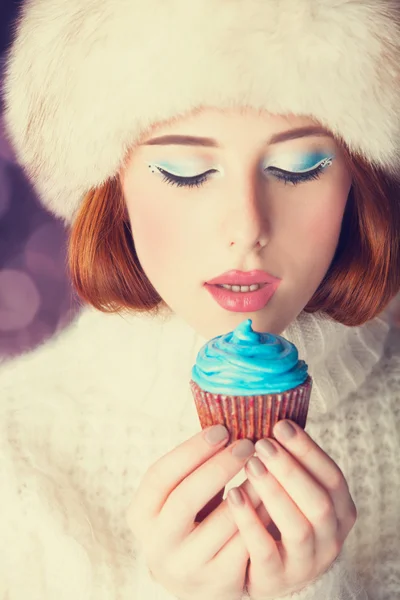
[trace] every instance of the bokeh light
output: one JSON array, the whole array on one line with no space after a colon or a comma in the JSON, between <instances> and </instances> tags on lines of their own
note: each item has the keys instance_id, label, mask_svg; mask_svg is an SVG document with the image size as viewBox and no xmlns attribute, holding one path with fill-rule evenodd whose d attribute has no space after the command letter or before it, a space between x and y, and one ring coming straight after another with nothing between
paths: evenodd
<instances>
[{"instance_id":1,"label":"bokeh light","mask_svg":"<svg viewBox=\"0 0 400 600\"><path fill-rule=\"evenodd\" d=\"M30 272L38 276L45 275L54 279L61 280L65 280L66 272L66 254L64 244L61 243L64 239L65 232L63 227L59 222L55 221L46 223L38 227L33 233L28 240L25 247L25 256L26 264Z\"/></svg>"},{"instance_id":2,"label":"bokeh light","mask_svg":"<svg viewBox=\"0 0 400 600\"><path fill-rule=\"evenodd\" d=\"M34 281L24 272L8 269L0 271L0 331L9 332L23 329L32 323L39 309L40 303L40 295Z\"/></svg>"}]
</instances>

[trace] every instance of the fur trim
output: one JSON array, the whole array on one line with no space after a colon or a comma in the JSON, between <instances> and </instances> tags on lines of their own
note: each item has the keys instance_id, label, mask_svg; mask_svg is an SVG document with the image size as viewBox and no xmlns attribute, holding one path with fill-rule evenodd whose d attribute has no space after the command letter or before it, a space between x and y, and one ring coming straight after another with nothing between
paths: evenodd
<instances>
[{"instance_id":1,"label":"fur trim","mask_svg":"<svg viewBox=\"0 0 400 600\"><path fill-rule=\"evenodd\" d=\"M42 200L51 211L71 223L84 194L116 174L128 150L154 123L182 115L202 106L229 107L240 105L269 110L273 113L308 115L344 139L351 151L360 153L371 162L394 174L400 163L400 12L396 0L163 0L26 0L18 23L16 37L8 55L5 83L5 118L8 134L20 161L33 181Z\"/></svg>"}]
</instances>

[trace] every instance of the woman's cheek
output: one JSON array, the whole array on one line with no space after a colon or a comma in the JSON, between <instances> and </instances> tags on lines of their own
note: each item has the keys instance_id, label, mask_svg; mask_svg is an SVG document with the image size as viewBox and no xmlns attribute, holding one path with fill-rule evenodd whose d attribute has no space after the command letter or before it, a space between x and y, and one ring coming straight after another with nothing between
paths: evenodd
<instances>
[{"instance_id":1,"label":"woman's cheek","mask_svg":"<svg viewBox=\"0 0 400 600\"><path fill-rule=\"evenodd\" d=\"M155 278L154 283L168 276L168 268L177 263L181 254L182 224L172 210L163 207L160 203L154 202L154 198L146 197L141 197L140 202L135 202L128 210L131 223L132 234L137 254L142 267L150 279Z\"/></svg>"},{"instance_id":2,"label":"woman's cheek","mask_svg":"<svg viewBox=\"0 0 400 600\"><path fill-rule=\"evenodd\" d=\"M141 263L144 269L157 263L163 261L164 253L160 251L161 247L164 251L169 235L169 230L162 215L152 207L150 202L145 203L141 206L136 206L131 217L132 234L138 256Z\"/></svg>"}]
</instances>

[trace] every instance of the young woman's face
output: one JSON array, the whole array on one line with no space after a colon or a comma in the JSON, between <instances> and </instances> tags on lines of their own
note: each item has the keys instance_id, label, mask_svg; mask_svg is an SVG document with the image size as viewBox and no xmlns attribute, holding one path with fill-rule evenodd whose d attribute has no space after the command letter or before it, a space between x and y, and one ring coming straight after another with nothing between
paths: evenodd
<instances>
[{"instance_id":1,"label":"young woman's face","mask_svg":"<svg viewBox=\"0 0 400 600\"><path fill-rule=\"evenodd\" d=\"M254 330L279 334L296 318L312 297L330 266L338 242L343 214L351 185L351 178L338 145L329 135L296 133L297 128L316 127L316 123L307 118L275 116L255 111L223 111L205 109L199 113L154 130L135 147L121 176L122 184L136 249L141 265L152 284L168 306L204 337L209 338L231 331L245 319L251 318ZM262 270L267 280L265 291L227 291L205 283L231 270ZM190 136L190 140L154 139L162 136ZM213 293L222 291L226 299L218 301ZM273 139L289 130L293 135L280 139Z\"/></svg>"}]
</instances>

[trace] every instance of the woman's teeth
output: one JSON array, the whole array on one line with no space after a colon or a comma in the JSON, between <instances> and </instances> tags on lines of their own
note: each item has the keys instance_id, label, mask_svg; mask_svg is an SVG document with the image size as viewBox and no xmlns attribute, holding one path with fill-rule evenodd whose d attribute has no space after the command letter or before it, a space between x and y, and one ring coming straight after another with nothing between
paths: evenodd
<instances>
[{"instance_id":1,"label":"woman's teeth","mask_svg":"<svg viewBox=\"0 0 400 600\"><path fill-rule=\"evenodd\" d=\"M255 291L259 289L264 285L266 284L254 284L250 286L243 286L223 284L219 284L218 286L229 290L235 292L244 292Z\"/></svg>"}]
</instances>

